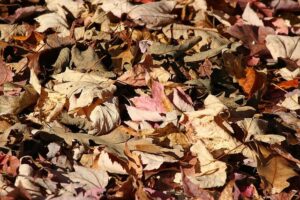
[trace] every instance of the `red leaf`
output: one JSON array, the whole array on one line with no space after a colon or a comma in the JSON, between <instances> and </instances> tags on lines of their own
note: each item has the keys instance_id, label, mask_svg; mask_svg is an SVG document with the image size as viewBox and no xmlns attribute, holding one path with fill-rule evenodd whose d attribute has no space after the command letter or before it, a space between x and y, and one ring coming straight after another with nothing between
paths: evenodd
<instances>
[{"instance_id":1,"label":"red leaf","mask_svg":"<svg viewBox=\"0 0 300 200\"><path fill-rule=\"evenodd\" d=\"M4 83L11 82L13 79L14 73L7 67L3 61L0 61L0 85L3 85Z\"/></svg>"},{"instance_id":2,"label":"red leaf","mask_svg":"<svg viewBox=\"0 0 300 200\"><path fill-rule=\"evenodd\" d=\"M15 176L17 175L17 170L20 164L20 162L18 158L14 156L9 155L1 153L0 156L0 170L2 173L6 173L10 175Z\"/></svg>"}]
</instances>

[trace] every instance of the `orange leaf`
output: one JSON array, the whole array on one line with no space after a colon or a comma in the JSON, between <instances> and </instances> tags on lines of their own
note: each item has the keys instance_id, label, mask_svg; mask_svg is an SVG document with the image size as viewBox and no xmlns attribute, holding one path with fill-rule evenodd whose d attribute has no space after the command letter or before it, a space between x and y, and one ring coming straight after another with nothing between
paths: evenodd
<instances>
[{"instance_id":1,"label":"orange leaf","mask_svg":"<svg viewBox=\"0 0 300 200\"><path fill-rule=\"evenodd\" d=\"M278 87L284 89L297 88L299 84L299 83L298 79L293 79L295 80L283 81L277 84Z\"/></svg>"},{"instance_id":2,"label":"orange leaf","mask_svg":"<svg viewBox=\"0 0 300 200\"><path fill-rule=\"evenodd\" d=\"M257 71L250 67L247 67L245 70L246 75L245 78L242 78L238 79L238 82L240 86L241 86L243 90L249 97L253 95L255 92L263 87L265 82L265 76L261 73L257 72Z\"/></svg>"}]
</instances>

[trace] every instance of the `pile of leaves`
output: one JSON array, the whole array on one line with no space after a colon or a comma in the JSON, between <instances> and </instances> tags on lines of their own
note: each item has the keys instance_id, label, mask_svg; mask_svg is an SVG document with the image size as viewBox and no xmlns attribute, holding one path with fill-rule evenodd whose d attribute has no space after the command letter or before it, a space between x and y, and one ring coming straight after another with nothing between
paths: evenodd
<instances>
[{"instance_id":1,"label":"pile of leaves","mask_svg":"<svg viewBox=\"0 0 300 200\"><path fill-rule=\"evenodd\" d=\"M300 190L300 119L299 88L300 66L300 1L286 0L259 1L255 0L55 0L0 0L0 199L46 199L50 200L85 199L170 199L228 200L247 199L298 199Z\"/></svg>"}]
</instances>

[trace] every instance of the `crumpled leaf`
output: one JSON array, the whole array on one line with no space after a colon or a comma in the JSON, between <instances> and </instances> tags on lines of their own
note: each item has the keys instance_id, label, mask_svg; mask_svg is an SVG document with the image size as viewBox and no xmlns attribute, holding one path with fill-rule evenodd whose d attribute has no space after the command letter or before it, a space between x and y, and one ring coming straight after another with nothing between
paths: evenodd
<instances>
[{"instance_id":1,"label":"crumpled leaf","mask_svg":"<svg viewBox=\"0 0 300 200\"><path fill-rule=\"evenodd\" d=\"M62 112L64 107L67 102L67 100L65 96L61 94L60 93L45 89L42 89L38 102L35 108L35 110L41 119L45 118L46 121L49 122L53 120Z\"/></svg>"},{"instance_id":2,"label":"crumpled leaf","mask_svg":"<svg viewBox=\"0 0 300 200\"><path fill-rule=\"evenodd\" d=\"M157 54L155 55L165 54L169 54L173 55L179 54L186 51L191 48L195 45L200 41L202 40L202 37L201 37L197 36L199 37L194 37L190 39L186 40L181 44L175 46L161 43L157 42L153 42L153 44L149 47L147 52L151 54Z\"/></svg>"},{"instance_id":3,"label":"crumpled leaf","mask_svg":"<svg viewBox=\"0 0 300 200\"><path fill-rule=\"evenodd\" d=\"M19 159L17 157L10 155L1 153L0 156L0 169L1 173L4 173L10 175L15 176L17 175L17 171L19 167L20 163Z\"/></svg>"},{"instance_id":4,"label":"crumpled leaf","mask_svg":"<svg viewBox=\"0 0 300 200\"><path fill-rule=\"evenodd\" d=\"M284 189L290 185L288 181L286 181L290 178L298 175L290 166L287 160L279 156L275 156L268 160L264 163L260 164L257 168L259 175L263 177L266 182L266 187L271 194L274 194L279 193L284 190Z\"/></svg>"},{"instance_id":5,"label":"crumpled leaf","mask_svg":"<svg viewBox=\"0 0 300 200\"><path fill-rule=\"evenodd\" d=\"M300 91L297 89L296 89L292 92L290 92L285 94L285 98L282 102L278 103L278 105L286 108L290 110L296 110L300 109L300 104L299 106L298 98L300 94Z\"/></svg>"},{"instance_id":6,"label":"crumpled leaf","mask_svg":"<svg viewBox=\"0 0 300 200\"><path fill-rule=\"evenodd\" d=\"M299 54L300 48L300 42L299 44L300 37L295 36L293 37L289 36L273 35L268 35L266 38L266 45L272 56L274 60L277 60L279 57L284 58L289 58L293 60L297 60L300 59L300 52Z\"/></svg>"},{"instance_id":7,"label":"crumpled leaf","mask_svg":"<svg viewBox=\"0 0 300 200\"><path fill-rule=\"evenodd\" d=\"M200 173L192 176L187 176L192 182L200 186L200 188L206 188L219 187L224 185L226 181L227 176L226 171L227 167L225 163L214 159L203 143L199 140L191 147L191 152L197 155L197 157L200 163Z\"/></svg>"},{"instance_id":8,"label":"crumpled leaf","mask_svg":"<svg viewBox=\"0 0 300 200\"><path fill-rule=\"evenodd\" d=\"M281 75L280 76L286 80L292 80L296 78L297 78L297 77L300 73L300 69L298 68L292 71L291 72L288 68L284 67L284 68L279 69L277 73Z\"/></svg>"},{"instance_id":9,"label":"crumpled leaf","mask_svg":"<svg viewBox=\"0 0 300 200\"><path fill-rule=\"evenodd\" d=\"M78 165L74 165L75 172L71 173L68 175L69 177L73 182L77 182L81 184L82 186L86 191L97 188L104 189L107 185L110 178L107 172L101 170L97 170L84 167Z\"/></svg>"},{"instance_id":10,"label":"crumpled leaf","mask_svg":"<svg viewBox=\"0 0 300 200\"><path fill-rule=\"evenodd\" d=\"M26 7L22 7L17 9L13 15L10 15L7 19L10 23L14 23L21 20L22 19L30 17L31 15L45 11L45 8L44 8L40 6L30 6Z\"/></svg>"},{"instance_id":11,"label":"crumpled leaf","mask_svg":"<svg viewBox=\"0 0 300 200\"><path fill-rule=\"evenodd\" d=\"M264 26L263 21L260 19L259 18L254 10L251 8L250 3L247 3L247 5L243 12L242 17L246 22L248 24L258 26Z\"/></svg>"},{"instance_id":12,"label":"crumpled leaf","mask_svg":"<svg viewBox=\"0 0 300 200\"><path fill-rule=\"evenodd\" d=\"M11 82L13 79L14 73L6 66L4 62L0 60L0 86L7 82Z\"/></svg>"},{"instance_id":13,"label":"crumpled leaf","mask_svg":"<svg viewBox=\"0 0 300 200\"><path fill-rule=\"evenodd\" d=\"M156 30L163 26L173 22L176 17L176 15L169 14L174 8L176 4L176 1L165 1L153 2L145 4L137 5L135 6L125 0L115 0L113 1L109 0L105 0L101 8L107 12L112 12L116 16L120 18L123 13L127 13L129 18L139 25L144 26L144 24L147 28Z\"/></svg>"},{"instance_id":14,"label":"crumpled leaf","mask_svg":"<svg viewBox=\"0 0 300 200\"><path fill-rule=\"evenodd\" d=\"M62 1L58 0L45 0L46 4L47 4L47 8L51 11L58 13L60 16L65 17L68 13L68 12L72 14L75 18L79 17L82 11L83 12L85 8L84 9L83 1L78 1L66 0Z\"/></svg>"},{"instance_id":15,"label":"crumpled leaf","mask_svg":"<svg viewBox=\"0 0 300 200\"><path fill-rule=\"evenodd\" d=\"M183 113L187 115L180 120L188 127L191 127L194 131L195 137L200 140L204 143L209 152L220 150L224 151L224 153L234 154L237 153L242 153L245 157L249 158L254 166L256 165L256 158L250 148L246 146L242 143L232 136L233 130L231 126L226 122L215 117L227 108L217 98L210 94L204 101L205 108L203 110L188 112Z\"/></svg>"},{"instance_id":16,"label":"crumpled leaf","mask_svg":"<svg viewBox=\"0 0 300 200\"><path fill-rule=\"evenodd\" d=\"M74 64L76 68L75 69L79 71L83 70L86 71L91 71L100 72L101 74L101 76L108 77L113 77L114 75L115 74L109 71L102 65L101 60L98 56L95 51L92 47L89 47L85 50L81 51L78 47L74 46L73 46L71 50L71 65Z\"/></svg>"},{"instance_id":17,"label":"crumpled leaf","mask_svg":"<svg viewBox=\"0 0 300 200\"><path fill-rule=\"evenodd\" d=\"M55 13L48 13L39 16L36 18L34 19L41 25L35 30L38 32L44 32L48 29L52 29L56 30L59 34L57 34L61 37L65 37L70 35L69 25L67 23L66 19Z\"/></svg>"},{"instance_id":18,"label":"crumpled leaf","mask_svg":"<svg viewBox=\"0 0 300 200\"><path fill-rule=\"evenodd\" d=\"M173 89L173 103L180 111L185 112L194 111L194 107L192 105L192 99L186 94L184 92L181 88L175 88L177 89Z\"/></svg>"},{"instance_id":19,"label":"crumpled leaf","mask_svg":"<svg viewBox=\"0 0 300 200\"><path fill-rule=\"evenodd\" d=\"M91 112L90 115L88 115L91 121L93 126L96 130L97 134L101 134L106 133L112 130L119 125L121 121L120 112L118 107L119 105L117 97L114 97L110 100L105 102L101 105L97 105Z\"/></svg>"},{"instance_id":20,"label":"crumpled leaf","mask_svg":"<svg viewBox=\"0 0 300 200\"><path fill-rule=\"evenodd\" d=\"M138 178L142 178L143 174L143 167L142 162L140 157L137 153L130 151L127 144L125 144L125 148L124 152L127 157L129 158L128 161L128 165L127 167L128 171L135 175Z\"/></svg>"},{"instance_id":21,"label":"crumpled leaf","mask_svg":"<svg viewBox=\"0 0 300 200\"><path fill-rule=\"evenodd\" d=\"M170 111L173 109L173 105L172 104L166 95L164 91L164 86L158 82L153 80L151 88L152 96L153 97L145 96L135 97L129 100L131 100L132 101L136 108L137 108L150 111L155 111L159 113L165 113Z\"/></svg>"},{"instance_id":22,"label":"crumpled leaf","mask_svg":"<svg viewBox=\"0 0 300 200\"><path fill-rule=\"evenodd\" d=\"M249 25L240 25L236 24L227 29L227 32L231 35L241 40L251 51L251 55L260 54L266 53L267 49L265 42L265 38L269 35L274 34L274 30L272 29L273 28L260 26L260 27Z\"/></svg>"},{"instance_id":23,"label":"crumpled leaf","mask_svg":"<svg viewBox=\"0 0 300 200\"><path fill-rule=\"evenodd\" d=\"M59 54L54 64L52 65L54 69L54 74L57 74L62 72L65 71L66 67L69 65L70 59L70 52L71 52L69 48L66 47L62 49Z\"/></svg>"},{"instance_id":24,"label":"crumpled leaf","mask_svg":"<svg viewBox=\"0 0 300 200\"><path fill-rule=\"evenodd\" d=\"M0 98L0 114L7 114L12 113L17 114L21 112L21 111L29 106L35 104L38 98L36 91L29 85L28 85L23 88L25 90L14 96L8 95L1 95ZM9 86L14 87L16 87L17 86L11 85Z\"/></svg>"},{"instance_id":25,"label":"crumpled leaf","mask_svg":"<svg viewBox=\"0 0 300 200\"><path fill-rule=\"evenodd\" d=\"M69 98L69 111L74 111L74 110L88 106L92 104L95 98L99 99L98 103L102 103L111 98L112 98L114 91L115 93L116 87L112 83L112 81L96 75L87 75L79 72L75 72L71 70L67 70L60 74L53 76L55 79L60 80L65 82L63 83L57 84L53 87L54 91L58 92L65 95ZM67 76L73 75L71 78Z\"/></svg>"}]
</instances>

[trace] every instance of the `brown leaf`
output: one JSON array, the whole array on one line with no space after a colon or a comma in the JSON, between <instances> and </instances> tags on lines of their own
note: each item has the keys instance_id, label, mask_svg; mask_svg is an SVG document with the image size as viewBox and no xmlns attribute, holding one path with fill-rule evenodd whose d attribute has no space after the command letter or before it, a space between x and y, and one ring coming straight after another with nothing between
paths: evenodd
<instances>
[{"instance_id":1,"label":"brown leaf","mask_svg":"<svg viewBox=\"0 0 300 200\"><path fill-rule=\"evenodd\" d=\"M233 36L241 40L251 51L251 55L260 54L266 53L267 51L265 44L265 40L266 36L270 34L274 34L274 30L272 28L268 27L264 27L260 26L260 27L249 25L241 25L236 24L228 29L227 32Z\"/></svg>"},{"instance_id":2,"label":"brown leaf","mask_svg":"<svg viewBox=\"0 0 300 200\"><path fill-rule=\"evenodd\" d=\"M132 151L130 151L127 144L125 144L125 150L124 152L126 156L127 156L129 160L128 161L128 172L133 175L138 179L142 178L143 174L143 168L141 158L139 155Z\"/></svg>"},{"instance_id":3,"label":"brown leaf","mask_svg":"<svg viewBox=\"0 0 300 200\"><path fill-rule=\"evenodd\" d=\"M286 181L290 178L298 175L293 169L287 160L280 156L274 156L265 162L259 164L257 168L259 174L263 179L265 183L265 187L264 188L273 194L279 193L281 192L290 185L288 181ZM259 149L264 151L266 151L261 148Z\"/></svg>"}]
</instances>

